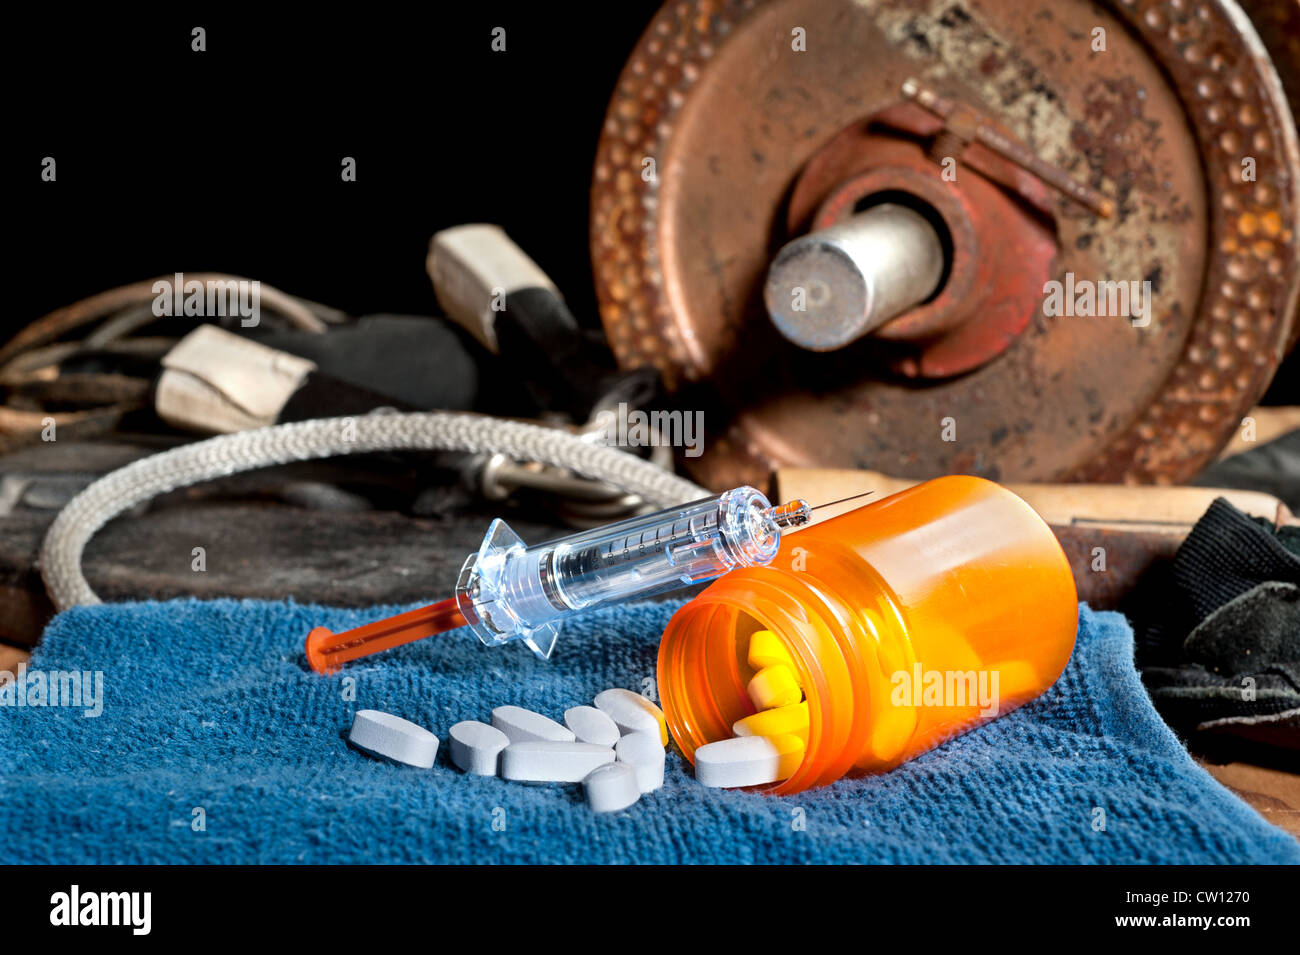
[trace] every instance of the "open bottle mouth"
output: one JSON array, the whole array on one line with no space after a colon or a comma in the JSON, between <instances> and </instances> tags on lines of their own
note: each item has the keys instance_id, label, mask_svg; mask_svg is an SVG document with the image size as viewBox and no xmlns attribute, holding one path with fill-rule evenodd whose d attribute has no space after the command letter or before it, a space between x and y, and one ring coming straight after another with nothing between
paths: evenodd
<instances>
[{"instance_id":1,"label":"open bottle mouth","mask_svg":"<svg viewBox=\"0 0 1300 955\"><path fill-rule=\"evenodd\" d=\"M802 689L809 717L802 762L787 778L753 788L783 796L834 781L850 770L856 757L869 740L871 692L879 692L881 682L867 673L853 646L866 634L851 637L838 633L837 612L830 609L797 573L773 566L732 571L723 588L712 588L679 610L666 629L659 656L659 685L664 710L674 737L691 762L699 746L735 737L735 723L759 713L746 688L759 671L748 662L748 647L755 632L770 631L785 647Z\"/></svg>"}]
</instances>

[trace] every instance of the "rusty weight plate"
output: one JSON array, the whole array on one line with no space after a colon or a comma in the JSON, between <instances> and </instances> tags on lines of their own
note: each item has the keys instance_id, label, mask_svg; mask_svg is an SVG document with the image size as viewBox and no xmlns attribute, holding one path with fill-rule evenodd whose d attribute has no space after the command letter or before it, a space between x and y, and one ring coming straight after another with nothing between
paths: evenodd
<instances>
[{"instance_id":1,"label":"rusty weight plate","mask_svg":"<svg viewBox=\"0 0 1300 955\"><path fill-rule=\"evenodd\" d=\"M714 487L763 482L777 464L867 467L911 477L963 471L1006 480L1183 481L1212 459L1271 380L1295 321L1298 147L1277 75L1240 9L1226 0L1029 0L680 0L662 8L634 51L615 90L599 145L592 192L592 248L602 319L620 364L658 366L671 388L704 382L711 435L703 457L685 461L699 479ZM1058 242L1052 277L1151 281L1155 307L1150 325L1138 329L1122 318L1045 318L1040 308L1008 350L963 376L917 384L882 372L870 338L827 355L804 352L777 336L761 307L761 285L768 261L785 240L789 192L807 164L844 129L898 103L901 83L912 76L992 117L1049 162L1116 199L1119 213L1107 221L1054 194L1051 219ZM1107 30L1104 54L1089 47L1095 26ZM1241 182L1242 158L1255 159L1256 181ZM957 441L942 441L940 421L955 419ZM807 53L790 49L795 27L806 31Z\"/></svg>"}]
</instances>

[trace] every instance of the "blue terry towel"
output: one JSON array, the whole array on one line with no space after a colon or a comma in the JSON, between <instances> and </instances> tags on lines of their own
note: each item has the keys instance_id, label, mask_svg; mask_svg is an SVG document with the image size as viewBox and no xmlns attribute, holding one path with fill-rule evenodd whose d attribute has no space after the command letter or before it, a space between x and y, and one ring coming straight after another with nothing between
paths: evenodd
<instances>
[{"instance_id":1,"label":"blue terry towel","mask_svg":"<svg viewBox=\"0 0 1300 955\"><path fill-rule=\"evenodd\" d=\"M599 817L587 810L578 786L527 785L463 775L448 763L445 744L432 771L372 760L347 747L343 737L357 708L384 709L428 727L445 740L448 727L462 719L487 719L493 706L511 702L554 716L611 685L639 689L654 673L657 639L676 604L640 604L599 612L568 627L548 664L519 646L485 649L465 631L406 646L324 678L306 669L301 643L312 625L344 630L396 610L348 611L281 603L176 601L76 608L53 621L30 666L41 671L104 671L103 715L87 719L79 709L0 707L0 861L58 863L628 862L757 862L1296 863L1300 844L1266 822L1194 764L1153 710L1132 666L1132 633L1121 616L1082 609L1078 644L1064 676L1045 697L882 776L848 781L788 798L702 788L679 753L670 752L666 786L623 813Z\"/></svg>"}]
</instances>

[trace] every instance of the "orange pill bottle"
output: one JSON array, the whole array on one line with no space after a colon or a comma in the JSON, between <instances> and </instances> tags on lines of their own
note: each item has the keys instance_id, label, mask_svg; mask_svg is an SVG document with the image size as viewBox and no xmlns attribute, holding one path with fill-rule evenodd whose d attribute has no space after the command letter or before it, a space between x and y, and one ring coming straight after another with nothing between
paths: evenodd
<instances>
[{"instance_id":1,"label":"orange pill bottle","mask_svg":"<svg viewBox=\"0 0 1300 955\"><path fill-rule=\"evenodd\" d=\"M1040 695L1057 680L1072 652L1077 626L1077 595L1068 561L1050 528L1028 504L1005 488L977 477L953 476L930 481L794 533L786 533L771 565L732 570L675 613L664 633L658 657L658 682L662 705L672 736L689 759L700 745L733 736L732 723L755 712L745 688L754 673L746 661L749 636L760 628L775 632L793 658L809 708L808 742L799 770L770 790L783 795L834 782L845 775L884 771Z\"/></svg>"}]
</instances>

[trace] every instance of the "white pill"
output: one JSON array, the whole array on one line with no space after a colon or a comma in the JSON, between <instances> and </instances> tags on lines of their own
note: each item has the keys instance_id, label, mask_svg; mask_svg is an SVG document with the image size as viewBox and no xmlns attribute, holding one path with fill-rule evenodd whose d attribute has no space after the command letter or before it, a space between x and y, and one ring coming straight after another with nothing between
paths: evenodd
<instances>
[{"instance_id":1,"label":"white pill","mask_svg":"<svg viewBox=\"0 0 1300 955\"><path fill-rule=\"evenodd\" d=\"M438 738L426 729L394 715L374 710L361 710L356 712L349 736L352 745L372 755L425 769L433 767L439 744Z\"/></svg>"},{"instance_id":2,"label":"white pill","mask_svg":"<svg viewBox=\"0 0 1300 955\"><path fill-rule=\"evenodd\" d=\"M625 763L614 762L597 767L583 780L583 786L590 809L598 813L613 812L628 808L639 800L640 792L635 772L631 766Z\"/></svg>"},{"instance_id":3,"label":"white pill","mask_svg":"<svg viewBox=\"0 0 1300 955\"><path fill-rule=\"evenodd\" d=\"M501 754L500 771L502 778L518 781L551 782L581 782L596 767L615 761L614 749L586 743L554 741L525 741L509 744Z\"/></svg>"},{"instance_id":4,"label":"white pill","mask_svg":"<svg viewBox=\"0 0 1300 955\"><path fill-rule=\"evenodd\" d=\"M661 742L667 743L667 733L663 713L655 704L633 691L620 688L604 690L596 696L594 701L596 708L606 713L615 723L623 735L639 732L651 732L660 736Z\"/></svg>"},{"instance_id":5,"label":"white pill","mask_svg":"<svg viewBox=\"0 0 1300 955\"><path fill-rule=\"evenodd\" d=\"M499 706L492 711L491 721L493 726L505 733L511 743L534 741L546 741L575 742L575 735L571 730L540 714L515 706Z\"/></svg>"},{"instance_id":6,"label":"white pill","mask_svg":"<svg viewBox=\"0 0 1300 955\"><path fill-rule=\"evenodd\" d=\"M615 747L616 759L620 762L630 765L635 771L640 792L644 794L655 791L663 786L665 769L665 751L657 732L640 732L623 736Z\"/></svg>"},{"instance_id":7,"label":"white pill","mask_svg":"<svg viewBox=\"0 0 1300 955\"><path fill-rule=\"evenodd\" d=\"M773 737L751 736L721 740L699 747L695 752L695 772L697 781L710 787L740 787L766 784L789 778L798 768L804 753L802 741L791 735Z\"/></svg>"},{"instance_id":8,"label":"white pill","mask_svg":"<svg viewBox=\"0 0 1300 955\"><path fill-rule=\"evenodd\" d=\"M459 768L468 773L486 776L496 776L500 753L511 742L505 733L498 729L478 721L463 721L452 726L448 733L451 760Z\"/></svg>"},{"instance_id":9,"label":"white pill","mask_svg":"<svg viewBox=\"0 0 1300 955\"><path fill-rule=\"evenodd\" d=\"M619 741L620 730L611 718L602 711L591 706L575 706L565 711L564 718L565 725L574 733L577 741L612 747Z\"/></svg>"}]
</instances>

